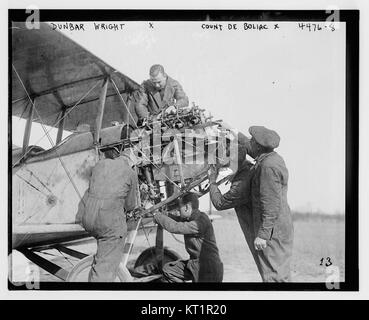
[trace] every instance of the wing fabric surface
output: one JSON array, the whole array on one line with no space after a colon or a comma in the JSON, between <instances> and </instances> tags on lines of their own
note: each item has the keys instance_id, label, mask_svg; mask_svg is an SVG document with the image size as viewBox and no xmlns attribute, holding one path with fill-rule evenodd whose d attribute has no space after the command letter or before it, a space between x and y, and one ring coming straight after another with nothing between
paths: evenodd
<instances>
[{"instance_id":1,"label":"wing fabric surface","mask_svg":"<svg viewBox=\"0 0 369 320\"><path fill-rule=\"evenodd\" d=\"M121 95L130 109L134 109L132 105L137 97L140 88L138 84L123 74L118 72L104 62L58 31L53 30L47 23L40 23L40 29L27 29L24 22L12 22L12 115L24 118L28 116L27 108L31 105L29 97L33 100L36 108L34 115L34 121L50 126L56 126L65 111L65 118L64 129L72 131L80 124L88 124L94 129L99 102L99 98L104 81L109 75L116 84ZM127 116L127 112L110 82L108 87L102 127L110 126L111 121L123 121ZM78 102L78 106L74 107Z\"/></svg>"}]
</instances>

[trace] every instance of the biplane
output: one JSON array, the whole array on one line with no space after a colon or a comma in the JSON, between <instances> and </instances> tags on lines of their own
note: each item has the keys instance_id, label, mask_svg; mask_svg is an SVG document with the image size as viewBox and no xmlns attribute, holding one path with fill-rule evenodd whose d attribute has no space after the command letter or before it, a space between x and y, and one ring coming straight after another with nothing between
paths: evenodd
<instances>
[{"instance_id":1,"label":"biplane","mask_svg":"<svg viewBox=\"0 0 369 320\"><path fill-rule=\"evenodd\" d=\"M143 161L137 168L139 180L139 199L144 215L130 217L132 224L126 240L125 255L118 281L153 281L161 275L150 275L140 276L125 268L138 230L156 227L156 245L142 252L135 263L135 267L154 262L159 267L165 262L179 258L178 254L163 245L163 230L153 224L149 215L156 210L170 210L170 206L182 195L193 189L201 196L207 192L207 173L211 158L224 167L230 167L230 161L226 161L233 136L197 106L167 114L163 112L147 119L138 125L135 111L135 104L141 93L140 85L112 67L46 23L41 23L39 29L27 29L24 23L13 21L11 36L12 44L11 71L11 115L26 119L22 146L12 148L11 207L10 215L12 238L12 249L20 251L30 260L46 271L65 281L86 281L85 274L91 264L92 257L68 247L69 243L90 237L79 223L78 208L83 202L83 196L87 189L92 168L103 155L100 149L109 147L132 148ZM66 270L38 254L49 248L57 248L60 252L81 260L70 270ZM33 123L40 123L52 147L46 150L36 144L30 146L30 136ZM55 141L51 138L48 127L57 128L57 135ZM73 133L63 138L66 131Z\"/></svg>"}]
</instances>

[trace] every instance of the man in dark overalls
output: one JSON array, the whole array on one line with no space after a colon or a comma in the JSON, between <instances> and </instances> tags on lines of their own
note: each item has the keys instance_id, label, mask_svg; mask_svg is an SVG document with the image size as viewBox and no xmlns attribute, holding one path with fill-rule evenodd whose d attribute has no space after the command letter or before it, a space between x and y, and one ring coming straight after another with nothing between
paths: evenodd
<instances>
[{"instance_id":1,"label":"man in dark overalls","mask_svg":"<svg viewBox=\"0 0 369 320\"><path fill-rule=\"evenodd\" d=\"M167 282L182 282L191 280L194 282L222 282L223 278L223 265L220 258L211 221L207 215L199 210L199 203L198 196L193 193L188 193L179 201L180 217L174 216L168 216L160 213L153 216L156 222L169 232L184 235L185 247L190 257L189 260L179 260L165 264L163 267L163 274Z\"/></svg>"}]
</instances>

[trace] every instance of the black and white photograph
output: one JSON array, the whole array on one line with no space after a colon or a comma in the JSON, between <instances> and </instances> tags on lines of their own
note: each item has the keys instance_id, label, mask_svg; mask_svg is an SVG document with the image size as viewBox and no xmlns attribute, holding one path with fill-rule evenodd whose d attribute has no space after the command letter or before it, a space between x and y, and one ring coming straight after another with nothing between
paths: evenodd
<instances>
[{"instance_id":1,"label":"black and white photograph","mask_svg":"<svg viewBox=\"0 0 369 320\"><path fill-rule=\"evenodd\" d=\"M8 290L212 290L279 290L358 291L358 125L359 10L96 10L50 10L32 7L27 9L9 9L8 186Z\"/></svg>"}]
</instances>

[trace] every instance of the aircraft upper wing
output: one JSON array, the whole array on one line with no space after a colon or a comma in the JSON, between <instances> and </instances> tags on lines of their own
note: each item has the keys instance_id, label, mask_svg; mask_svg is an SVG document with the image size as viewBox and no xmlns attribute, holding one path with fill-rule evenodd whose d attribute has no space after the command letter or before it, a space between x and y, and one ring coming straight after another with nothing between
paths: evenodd
<instances>
[{"instance_id":1,"label":"aircraft upper wing","mask_svg":"<svg viewBox=\"0 0 369 320\"><path fill-rule=\"evenodd\" d=\"M12 22L12 64L11 83L12 115L27 118L28 114L27 108L31 105L30 98L34 100L35 110L33 120L49 126L56 126L63 115L63 109L65 113L64 130L74 130L79 124L88 124L94 129L99 102L99 97L104 80L109 74L115 83L135 118L133 105L139 93L140 86L128 77L118 72L91 53L46 23L40 23L40 29L27 29L24 22ZM107 92L105 109L102 127L110 126L112 121L123 121L127 117L127 112L111 83L109 83ZM74 108L75 104L81 100L80 104Z\"/></svg>"}]
</instances>

